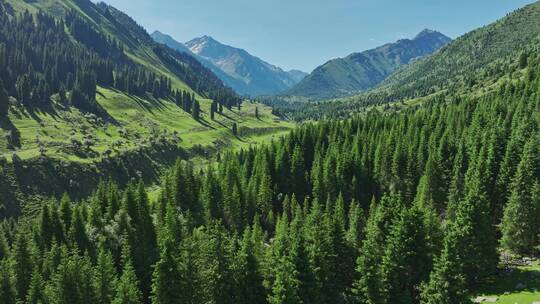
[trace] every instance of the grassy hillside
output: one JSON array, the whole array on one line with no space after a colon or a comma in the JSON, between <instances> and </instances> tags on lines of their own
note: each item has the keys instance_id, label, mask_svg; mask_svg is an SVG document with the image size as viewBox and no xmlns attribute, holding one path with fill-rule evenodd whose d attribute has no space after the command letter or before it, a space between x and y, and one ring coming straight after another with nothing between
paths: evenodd
<instances>
[{"instance_id":1,"label":"grassy hillside","mask_svg":"<svg viewBox=\"0 0 540 304\"><path fill-rule=\"evenodd\" d=\"M284 130L292 126L285 123L275 123L269 109L259 106L260 120L254 117L255 105L249 103L242 106L242 110L227 110L225 106L223 115L216 115L215 122L210 119L211 96L221 94L227 90L215 75L190 56L177 54L172 50L155 43L148 33L127 15L103 3L96 5L87 0L41 0L31 1L5 0L17 14L26 11L33 13L44 12L60 19L68 12L76 12L91 24L96 31L119 42L123 46L123 51L134 64L170 80L172 89L194 94L201 107L201 120L197 121L188 113L173 103L172 99L156 99L150 94L135 96L109 88L98 87L96 100L105 112L103 116L84 113L73 107L60 103L58 94L52 96L50 108L30 108L21 104L13 98L11 112L9 116L13 129L14 136L20 134L20 148L15 151L20 158L26 159L38 156L40 146L46 150L45 155L83 162L95 159L108 150L113 150L112 155L118 150L128 150L145 143L150 138L155 140L157 135L180 137L180 147L189 148L197 145L210 146L216 143L239 144L249 143L249 138L256 137L261 134ZM71 153L63 146L72 142L84 142L85 138L91 144L94 153ZM0 154L10 159L12 153L5 136L0 141ZM233 123L237 123L243 139L234 137L230 131ZM207 90L216 90L216 94Z\"/></svg>"},{"instance_id":2,"label":"grassy hillside","mask_svg":"<svg viewBox=\"0 0 540 304\"><path fill-rule=\"evenodd\" d=\"M99 111L87 111L71 102L73 92L68 90L66 98L54 90L34 104L23 102L18 90L8 90L9 114L0 119L0 217L17 215L45 197L58 196L67 191L73 198L80 199L90 194L100 179L111 179L121 184L140 177L150 184L158 181L162 172L178 158L207 157L227 149L236 149L267 141L288 131L294 126L271 115L271 109L260 104L245 102L237 106L238 97L211 72L189 55L178 53L154 42L144 29L127 15L104 4L96 5L87 0L41 0L31 1L5 0L11 7L4 16L14 19L16 14L28 11L37 16L41 12L62 20L67 13L76 14L90 24L92 30L120 45L125 55L114 73L128 69L128 73L153 73L156 77L169 80L173 95L166 98L150 92L133 94L117 89L112 86L97 86L95 102ZM200 117L196 119L173 98L175 92L192 95L200 106ZM79 52L110 59L108 53L91 52L93 46L76 39L72 29L66 28L67 41L63 40L64 44L72 43ZM223 113L216 112L213 120L210 116L211 106L215 101L223 107ZM42 78L49 81L45 72L40 72L34 79ZM232 131L233 123L239 131L234 135ZM24 71L14 79L25 76Z\"/></svg>"},{"instance_id":3,"label":"grassy hillside","mask_svg":"<svg viewBox=\"0 0 540 304\"><path fill-rule=\"evenodd\" d=\"M0 191L5 209L0 207L0 214L12 215L33 210L34 202L38 203L44 197L61 195L66 191L74 198L79 199L89 195L100 180L111 179L123 185L134 178L142 178L149 184L159 181L162 173L179 158L197 158L206 159L216 153L231 149L239 149L271 140L287 133L294 126L273 116L269 107L245 101L240 109L224 110L223 115L217 113L213 122L209 116L210 100L201 101L202 118L197 121L170 100L144 99L104 88L99 88L97 102L111 115L107 121L92 114L83 113L76 109L55 104L54 109L46 112L33 112L22 107L10 109L10 120L18 134L21 147L15 150L9 149L8 137L13 136L12 131L3 130L0 139ZM231 130L233 122L238 125L238 136L234 135ZM257 107L259 118L254 115Z\"/></svg>"},{"instance_id":4,"label":"grassy hillside","mask_svg":"<svg viewBox=\"0 0 540 304\"><path fill-rule=\"evenodd\" d=\"M145 99L104 88L99 88L97 102L110 114L110 120L105 120L92 114L85 114L74 108L58 106L52 111L44 112L32 112L22 107L11 109L10 120L20 134L21 148L14 151L8 148L7 136L0 137L0 154L10 162L14 153L24 160L40 156L40 146L44 156L81 162L90 162L106 156L109 149L112 156L120 152L151 144L158 139L178 143L179 147L189 149L199 145L203 147L244 145L257 142L261 135L280 133L292 127L290 123L277 120L271 114L271 109L260 104L244 103L240 111L235 108L231 110L224 109L223 115L217 114L214 122L209 117L210 100L202 101L202 119L197 121L171 101L167 100ZM240 137L233 136L231 129L233 123L237 123L240 130ZM255 107L259 108L259 120L255 116Z\"/></svg>"},{"instance_id":5,"label":"grassy hillside","mask_svg":"<svg viewBox=\"0 0 540 304\"><path fill-rule=\"evenodd\" d=\"M504 271L501 271L500 275L489 278L485 284L477 291L474 299L477 303L481 303L516 304L526 304L535 303L540 300L540 261L528 259L524 264L521 260L519 264L507 265Z\"/></svg>"}]
</instances>

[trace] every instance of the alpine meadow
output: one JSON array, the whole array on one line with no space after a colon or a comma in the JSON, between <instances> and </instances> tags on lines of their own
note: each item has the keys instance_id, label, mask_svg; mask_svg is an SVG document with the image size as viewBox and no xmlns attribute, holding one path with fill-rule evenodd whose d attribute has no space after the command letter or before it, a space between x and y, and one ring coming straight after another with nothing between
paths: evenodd
<instances>
[{"instance_id":1,"label":"alpine meadow","mask_svg":"<svg viewBox=\"0 0 540 304\"><path fill-rule=\"evenodd\" d=\"M540 304L540 1L478 1L476 7L457 0L443 12L418 0L391 4L404 10L394 22L383 22L393 11L376 0L331 2L317 0L269 5L231 0L220 16L213 13L224 5L221 1L31 0L0 0L0 304L467 304L471 303ZM454 16L453 11L474 9L482 25ZM381 16L380 28L354 25L370 15ZM321 58L310 74L293 67L306 66L315 55ZM423 20L407 14L412 10L432 16ZM274 36L269 19L282 35ZM357 44L335 42L345 37ZM313 56L297 56L295 48ZM327 18L313 22L319 12ZM443 32L460 33L451 38Z\"/></svg>"}]
</instances>

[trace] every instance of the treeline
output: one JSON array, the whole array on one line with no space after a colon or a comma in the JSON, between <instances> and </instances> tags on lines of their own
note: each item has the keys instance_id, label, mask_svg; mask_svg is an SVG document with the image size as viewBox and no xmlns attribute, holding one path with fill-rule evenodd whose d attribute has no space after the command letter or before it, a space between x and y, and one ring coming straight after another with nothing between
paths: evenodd
<instances>
[{"instance_id":1,"label":"treeline","mask_svg":"<svg viewBox=\"0 0 540 304\"><path fill-rule=\"evenodd\" d=\"M46 107L50 105L52 94L59 94L61 102L68 102L84 111L101 112L100 108L95 100L96 86L109 87L134 95L143 96L151 94L156 98L174 98L176 91L172 89L171 79L158 75L132 62L124 52L124 45L108 35L103 34L75 11L68 11L63 19L58 19L41 12L33 15L27 12L15 14L8 4L1 1L0 7L0 90L4 88L9 96L13 96L22 104L28 107ZM232 90L226 88L212 77L211 72L194 71L200 66L184 58L176 58L174 53L168 61L174 61L174 68L181 79L202 95L216 98L220 103L235 105L241 101ZM3 104L2 108L9 106Z\"/></svg>"},{"instance_id":2,"label":"treeline","mask_svg":"<svg viewBox=\"0 0 540 304\"><path fill-rule=\"evenodd\" d=\"M488 276L496 273L500 251L513 254L535 254L540 247L540 77L531 71L529 80L505 83L496 93L480 98L439 97L419 109L382 113L374 112L344 121L307 124L268 146L221 155L215 164L202 171L189 163L180 162L164 177L160 196L151 204L142 184L132 184L123 191L108 183L101 185L88 203L74 204L67 198L46 205L35 219L5 220L0 235L0 303L59 303L240 303L470 303L470 291Z\"/></svg>"}]
</instances>

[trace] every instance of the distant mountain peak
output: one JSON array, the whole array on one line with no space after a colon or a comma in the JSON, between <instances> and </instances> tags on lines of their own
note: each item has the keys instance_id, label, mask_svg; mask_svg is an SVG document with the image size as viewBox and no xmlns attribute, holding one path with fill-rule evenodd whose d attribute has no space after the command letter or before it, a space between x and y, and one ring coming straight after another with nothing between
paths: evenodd
<instances>
[{"instance_id":1,"label":"distant mountain peak","mask_svg":"<svg viewBox=\"0 0 540 304\"><path fill-rule=\"evenodd\" d=\"M285 94L296 96L302 96L320 99L347 96L361 91L370 89L378 85L401 66L406 65L415 60L430 55L451 41L449 37L430 29L425 29L412 39L401 39L394 43L388 43L374 49L352 54L344 58L339 58L329 61L316 69Z\"/></svg>"},{"instance_id":2,"label":"distant mountain peak","mask_svg":"<svg viewBox=\"0 0 540 304\"><path fill-rule=\"evenodd\" d=\"M156 41L164 43L176 49L181 49L184 47L197 57L199 61L209 68L229 86L242 95L270 95L280 93L292 87L304 78L307 74L303 72L294 70L288 72L278 67L264 61L250 54L243 49L227 45L220 42L208 35L204 35L193 39L182 44L176 41L168 39L162 39L171 36L160 36L157 34L152 36Z\"/></svg>"},{"instance_id":3,"label":"distant mountain peak","mask_svg":"<svg viewBox=\"0 0 540 304\"><path fill-rule=\"evenodd\" d=\"M413 38L413 40L417 40L422 39L428 37L434 37L446 39L449 41L452 39L443 34L438 31L426 28L426 29L423 30Z\"/></svg>"}]
</instances>

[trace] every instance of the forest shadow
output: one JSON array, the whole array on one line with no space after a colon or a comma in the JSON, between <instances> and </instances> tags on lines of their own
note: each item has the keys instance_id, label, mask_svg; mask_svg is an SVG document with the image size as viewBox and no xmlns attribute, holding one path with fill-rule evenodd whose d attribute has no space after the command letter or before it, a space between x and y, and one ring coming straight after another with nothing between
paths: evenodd
<instances>
[{"instance_id":1,"label":"forest shadow","mask_svg":"<svg viewBox=\"0 0 540 304\"><path fill-rule=\"evenodd\" d=\"M489 277L481 282L476 290L476 294L500 295L507 293L534 292L540 290L540 271L532 269L510 268Z\"/></svg>"},{"instance_id":2,"label":"forest shadow","mask_svg":"<svg viewBox=\"0 0 540 304\"><path fill-rule=\"evenodd\" d=\"M8 133L6 136L8 143L14 147L19 148L21 147L20 137L20 133L19 131L9 118L10 117L4 116L0 116L0 129L2 129L8 131Z\"/></svg>"}]
</instances>

